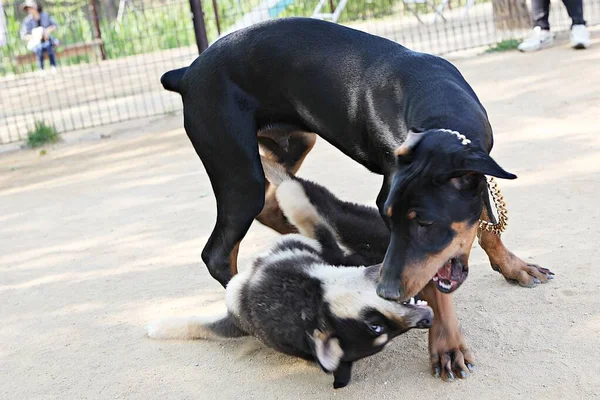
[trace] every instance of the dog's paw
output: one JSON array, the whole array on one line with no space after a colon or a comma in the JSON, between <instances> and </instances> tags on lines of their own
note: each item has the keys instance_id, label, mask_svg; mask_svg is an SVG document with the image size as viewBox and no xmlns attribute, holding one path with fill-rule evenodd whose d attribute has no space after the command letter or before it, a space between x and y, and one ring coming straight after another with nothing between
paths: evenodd
<instances>
[{"instance_id":1,"label":"dog's paw","mask_svg":"<svg viewBox=\"0 0 600 400\"><path fill-rule=\"evenodd\" d=\"M458 326L452 327L445 326L442 322L433 325L429 332L430 350L430 357L431 371L433 376L448 382L454 381L456 377L466 379L475 368L472 352L468 349Z\"/></svg>"},{"instance_id":2,"label":"dog's paw","mask_svg":"<svg viewBox=\"0 0 600 400\"><path fill-rule=\"evenodd\" d=\"M506 280L512 283L519 284L520 286L529 288L537 286L538 284L545 283L554 278L555 274L547 268L540 267L539 265L527 263L516 256L512 252L507 252L506 256L499 260L490 260L493 269L503 275Z\"/></svg>"}]
</instances>

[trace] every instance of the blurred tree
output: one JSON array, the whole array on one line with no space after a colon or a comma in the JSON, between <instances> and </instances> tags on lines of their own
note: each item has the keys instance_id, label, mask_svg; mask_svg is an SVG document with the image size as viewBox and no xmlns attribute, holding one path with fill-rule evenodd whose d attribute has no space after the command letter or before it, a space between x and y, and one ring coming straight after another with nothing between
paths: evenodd
<instances>
[{"instance_id":1,"label":"blurred tree","mask_svg":"<svg viewBox=\"0 0 600 400\"><path fill-rule=\"evenodd\" d=\"M527 4L526 0L492 0L495 27L499 30L507 30L530 29L532 25L530 13Z\"/></svg>"}]
</instances>

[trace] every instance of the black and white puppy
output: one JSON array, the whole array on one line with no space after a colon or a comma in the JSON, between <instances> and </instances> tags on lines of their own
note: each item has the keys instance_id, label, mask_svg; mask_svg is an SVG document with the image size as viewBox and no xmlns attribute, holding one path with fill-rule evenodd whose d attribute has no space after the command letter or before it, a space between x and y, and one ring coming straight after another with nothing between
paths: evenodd
<instances>
[{"instance_id":1,"label":"black and white puppy","mask_svg":"<svg viewBox=\"0 0 600 400\"><path fill-rule=\"evenodd\" d=\"M339 257L334 238L323 235L320 241L295 234L285 235L266 253L256 258L252 266L233 277L226 288L226 301L227 311L224 315L161 320L148 325L147 332L151 339L195 339L228 338L253 335L267 345L281 352L315 361L327 372L334 372L334 388L341 388L349 383L353 362L381 351L390 340L412 328L429 328L433 320L433 311L423 302L401 303L384 299L375 294L380 265L365 267L337 267L327 261Z\"/></svg>"},{"instance_id":2,"label":"black and white puppy","mask_svg":"<svg viewBox=\"0 0 600 400\"><path fill-rule=\"evenodd\" d=\"M326 188L318 184L293 175L281 163L271 160L272 154L264 148L260 149L270 156L261 158L266 179L276 187L275 196L279 207L291 225L295 227L301 235L326 242L331 249L328 253L337 265L375 265L383 261L390 238L390 233L376 208L342 200L338 198ZM450 288L451 283L452 269L450 264L439 269L431 280L437 285Z\"/></svg>"},{"instance_id":3,"label":"black and white puppy","mask_svg":"<svg viewBox=\"0 0 600 400\"><path fill-rule=\"evenodd\" d=\"M339 265L371 265L380 264L384 258L390 238L390 233L376 208L342 200L338 198L326 188L318 184L293 175L280 162L271 160L278 157L264 147L260 149L265 154L261 159L266 178L275 188L275 195L278 205L288 222L295 227L301 235L326 243L331 250L327 252L332 257L336 257L334 262ZM434 280L438 277L437 273Z\"/></svg>"}]
</instances>

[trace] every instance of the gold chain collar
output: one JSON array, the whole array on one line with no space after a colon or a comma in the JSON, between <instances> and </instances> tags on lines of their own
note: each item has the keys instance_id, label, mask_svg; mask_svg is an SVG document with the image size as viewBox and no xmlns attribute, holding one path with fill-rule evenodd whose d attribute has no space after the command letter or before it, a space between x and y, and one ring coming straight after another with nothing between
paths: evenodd
<instances>
[{"instance_id":1,"label":"gold chain collar","mask_svg":"<svg viewBox=\"0 0 600 400\"><path fill-rule=\"evenodd\" d=\"M498 216L498 223L495 224L491 222L479 219L479 227L477 235L480 241L481 239L481 235L483 231L489 231L499 236L503 232L504 232L508 224L508 213L506 203L502 194L494 178L492 177L487 177L487 185L492 197Z\"/></svg>"}]
</instances>

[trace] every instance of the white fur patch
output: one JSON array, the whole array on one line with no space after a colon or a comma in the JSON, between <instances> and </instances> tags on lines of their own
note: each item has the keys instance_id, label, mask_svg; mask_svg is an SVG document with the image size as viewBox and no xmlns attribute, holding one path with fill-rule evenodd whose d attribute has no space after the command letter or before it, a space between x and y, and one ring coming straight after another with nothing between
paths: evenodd
<instances>
[{"instance_id":1,"label":"white fur patch","mask_svg":"<svg viewBox=\"0 0 600 400\"><path fill-rule=\"evenodd\" d=\"M280 185L284 182L291 179L290 175L282 165L265 157L261 157L261 160L266 179L271 183L276 186Z\"/></svg>"},{"instance_id":2,"label":"white fur patch","mask_svg":"<svg viewBox=\"0 0 600 400\"><path fill-rule=\"evenodd\" d=\"M337 244L345 255L349 255L353 252L345 245L341 241L338 234L320 214L317 209L310 201L300 182L289 180L280 185L275 194L280 208L291 224L297 228L301 235L294 235L312 239L316 239L315 227L320 226L325 227L332 235L335 239ZM321 248L320 244L316 242L319 247L319 252ZM313 245L307 242L306 244Z\"/></svg>"},{"instance_id":3,"label":"white fur patch","mask_svg":"<svg viewBox=\"0 0 600 400\"><path fill-rule=\"evenodd\" d=\"M239 316L241 308L241 295L243 287L250 282L254 275L254 265L237 274L231 279L227 285L226 290L226 294L225 298L226 304L227 309L234 315Z\"/></svg>"},{"instance_id":4,"label":"white fur patch","mask_svg":"<svg viewBox=\"0 0 600 400\"><path fill-rule=\"evenodd\" d=\"M172 339L188 340L197 339L213 339L219 337L206 326L227 316L224 314L202 317L191 317L167 318L155 321L149 324L146 329L148 337L161 340Z\"/></svg>"},{"instance_id":5,"label":"white fur patch","mask_svg":"<svg viewBox=\"0 0 600 400\"><path fill-rule=\"evenodd\" d=\"M317 210L312 204L304 191L303 186L298 182L293 180L289 180L282 183L277 189L275 196L283 213L294 226L298 229L301 234L310 238L315 239L314 227L320 225L326 225L326 221L321 216Z\"/></svg>"},{"instance_id":6,"label":"white fur patch","mask_svg":"<svg viewBox=\"0 0 600 400\"><path fill-rule=\"evenodd\" d=\"M251 267L247 268L233 277L228 284L226 290L226 305L228 310L234 315L239 316L241 309L241 295L243 287L247 285L254 285L268 278L262 270L265 265L272 264L279 261L306 255L315 255L314 252L304 249L286 249L284 250L274 249L277 244L284 244L288 242L295 241L300 242L312 248L317 252L321 252L321 246L318 241L306 237L298 234L288 234L282 236L270 249L256 257L254 264Z\"/></svg>"},{"instance_id":7,"label":"white fur patch","mask_svg":"<svg viewBox=\"0 0 600 400\"><path fill-rule=\"evenodd\" d=\"M379 346L383 345L387 343L389 338L387 334L383 334L379 336L373 341L373 345L375 346Z\"/></svg>"},{"instance_id":8,"label":"white fur patch","mask_svg":"<svg viewBox=\"0 0 600 400\"><path fill-rule=\"evenodd\" d=\"M390 319L401 319L410 313L410 309L396 302L386 300L378 296L376 292L377 281L369 278L365 267L336 267L325 264L315 264L309 271L310 276L322 281L325 299L328 303L333 314L338 317L345 318L360 319L362 312L368 308L372 308L380 312Z\"/></svg>"},{"instance_id":9,"label":"white fur patch","mask_svg":"<svg viewBox=\"0 0 600 400\"><path fill-rule=\"evenodd\" d=\"M315 352L320 363L325 370L331 372L337 369L344 354L337 338L327 338L325 334L321 334L317 329L313 334L313 338L315 343Z\"/></svg>"},{"instance_id":10,"label":"white fur patch","mask_svg":"<svg viewBox=\"0 0 600 400\"><path fill-rule=\"evenodd\" d=\"M315 256L315 253L305 249L285 249L287 250L277 251L272 253L262 258L262 263L267 264L273 264L280 261L298 257L303 256L309 255ZM252 281L256 281L255 277L252 277Z\"/></svg>"},{"instance_id":11,"label":"white fur patch","mask_svg":"<svg viewBox=\"0 0 600 400\"><path fill-rule=\"evenodd\" d=\"M321 244L317 240L298 234L294 233L290 233L282 236L277 240L276 244L285 244L289 242L300 242L318 252L321 252L322 248Z\"/></svg>"}]
</instances>

